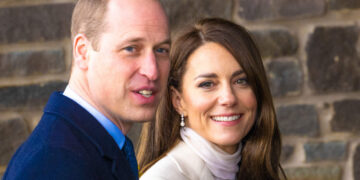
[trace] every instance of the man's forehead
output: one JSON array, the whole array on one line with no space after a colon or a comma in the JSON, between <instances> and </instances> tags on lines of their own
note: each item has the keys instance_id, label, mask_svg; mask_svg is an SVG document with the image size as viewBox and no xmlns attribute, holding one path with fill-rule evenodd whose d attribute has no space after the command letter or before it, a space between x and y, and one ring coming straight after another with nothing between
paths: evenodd
<instances>
[{"instance_id":1,"label":"man's forehead","mask_svg":"<svg viewBox=\"0 0 360 180\"><path fill-rule=\"evenodd\" d=\"M162 17L160 18L166 17L165 11L159 2L155 0L110 0L108 4L107 5L107 12L109 15L113 15L117 17L121 16L125 18L130 18L134 19L135 17L140 16L143 18L151 18L154 16L158 17L156 18Z\"/></svg>"},{"instance_id":2,"label":"man's forehead","mask_svg":"<svg viewBox=\"0 0 360 180\"><path fill-rule=\"evenodd\" d=\"M161 27L160 28L168 29L168 20L164 11L161 5L157 1L151 0L133 0L129 1L119 0L113 0L109 2L108 7L105 18L106 24L111 25L109 26L116 25L120 25L124 27L129 26L137 28L137 27L141 28L142 25L151 30L152 27L157 28Z\"/></svg>"}]
</instances>

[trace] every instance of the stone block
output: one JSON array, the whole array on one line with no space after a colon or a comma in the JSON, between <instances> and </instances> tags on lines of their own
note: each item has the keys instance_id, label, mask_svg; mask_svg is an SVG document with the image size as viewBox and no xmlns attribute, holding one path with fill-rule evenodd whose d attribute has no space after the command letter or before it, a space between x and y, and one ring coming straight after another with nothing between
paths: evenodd
<instances>
[{"instance_id":1,"label":"stone block","mask_svg":"<svg viewBox=\"0 0 360 180\"><path fill-rule=\"evenodd\" d=\"M289 159L294 152L294 146L288 145L283 145L280 159L282 161L280 162L284 162L288 160L289 160Z\"/></svg>"},{"instance_id":2,"label":"stone block","mask_svg":"<svg viewBox=\"0 0 360 180\"><path fill-rule=\"evenodd\" d=\"M5 119L0 119L0 145L1 143L0 150L0 166L7 165L16 149L25 141L29 134L28 129L25 122L22 118L18 117L13 118Z\"/></svg>"},{"instance_id":3,"label":"stone block","mask_svg":"<svg viewBox=\"0 0 360 180\"><path fill-rule=\"evenodd\" d=\"M318 116L316 109L314 105L291 105L287 106L281 106L277 108L277 114L279 125L280 130L282 134L282 135L309 136L314 136L318 135L319 131L319 127Z\"/></svg>"},{"instance_id":4,"label":"stone block","mask_svg":"<svg viewBox=\"0 0 360 180\"><path fill-rule=\"evenodd\" d=\"M334 141L333 142L319 143L306 143L304 146L306 157L306 161L308 162L329 161L340 161L345 160L347 152L347 142Z\"/></svg>"},{"instance_id":5,"label":"stone block","mask_svg":"<svg viewBox=\"0 0 360 180\"><path fill-rule=\"evenodd\" d=\"M237 13L240 18L250 21L257 20L270 20L285 19L289 19L305 17L319 16L324 14L326 9L326 0L290 0L292 1L286 0L238 0L238 6L236 10Z\"/></svg>"},{"instance_id":6,"label":"stone block","mask_svg":"<svg viewBox=\"0 0 360 180\"><path fill-rule=\"evenodd\" d=\"M197 20L201 18L208 17L219 17L224 18L230 20L232 16L232 12L233 4L232 0L200 0L202 1L196 0L160 0L163 4L168 15L169 15L170 25L173 33L188 25L193 23Z\"/></svg>"},{"instance_id":7,"label":"stone block","mask_svg":"<svg viewBox=\"0 0 360 180\"><path fill-rule=\"evenodd\" d=\"M331 126L333 131L340 132L348 132L359 133L360 127L360 100L352 99L345 99L347 100L338 101L333 103L335 113L332 120L331 121Z\"/></svg>"},{"instance_id":8,"label":"stone block","mask_svg":"<svg viewBox=\"0 0 360 180\"><path fill-rule=\"evenodd\" d=\"M345 27L317 27L309 38L306 46L307 58L307 64L309 75L309 79L312 84L312 86L318 93L327 92L341 92L355 91L360 89L360 58L357 49L358 38L360 33L359 29L354 26L347 26Z\"/></svg>"},{"instance_id":9,"label":"stone block","mask_svg":"<svg viewBox=\"0 0 360 180\"><path fill-rule=\"evenodd\" d=\"M54 4L34 6L25 6L12 7L0 8L0 44L16 43L23 42L46 41L59 40L70 37L70 32L71 16L74 5L73 3L65 3L61 4Z\"/></svg>"},{"instance_id":10,"label":"stone block","mask_svg":"<svg viewBox=\"0 0 360 180\"><path fill-rule=\"evenodd\" d=\"M37 108L45 105L48 99L52 92L57 91L63 91L67 83L59 81L53 81L55 82L50 82L43 84L38 84L22 86L4 87L0 88L0 110L4 109L13 108Z\"/></svg>"},{"instance_id":11,"label":"stone block","mask_svg":"<svg viewBox=\"0 0 360 180\"><path fill-rule=\"evenodd\" d=\"M276 57L293 55L297 52L298 46L298 41L296 36L292 35L289 31L285 30L259 30L255 31L251 31L251 32L263 58L272 57Z\"/></svg>"},{"instance_id":12,"label":"stone block","mask_svg":"<svg viewBox=\"0 0 360 180\"><path fill-rule=\"evenodd\" d=\"M330 10L334 10L349 9L359 9L360 7L360 1L358 0L329 0L329 5L328 5Z\"/></svg>"},{"instance_id":13,"label":"stone block","mask_svg":"<svg viewBox=\"0 0 360 180\"><path fill-rule=\"evenodd\" d=\"M5 54L0 54L0 77L19 77L37 75L43 75L60 73L65 72L66 68L64 56L64 50L45 50L43 51L33 51L17 52L13 52Z\"/></svg>"},{"instance_id":14,"label":"stone block","mask_svg":"<svg viewBox=\"0 0 360 180\"><path fill-rule=\"evenodd\" d=\"M278 60L273 60L269 63L267 65L267 69L271 91L273 96L277 97L282 96L287 96L296 95L300 94L302 88L303 80L303 74L301 68L301 67L297 61L293 59L276 59Z\"/></svg>"},{"instance_id":15,"label":"stone block","mask_svg":"<svg viewBox=\"0 0 360 180\"><path fill-rule=\"evenodd\" d=\"M333 166L328 166L302 167L285 169L285 170L288 180L341 180L342 172L341 167L335 165Z\"/></svg>"},{"instance_id":16,"label":"stone block","mask_svg":"<svg viewBox=\"0 0 360 180\"><path fill-rule=\"evenodd\" d=\"M25 3L44 3L44 0L2 0L0 1L0 5L1 7L8 6L12 6L17 5L17 6L21 5Z\"/></svg>"},{"instance_id":17,"label":"stone block","mask_svg":"<svg viewBox=\"0 0 360 180\"><path fill-rule=\"evenodd\" d=\"M354 168L353 170L354 180L360 179L360 146L359 144L356 148L355 153L353 159L353 168Z\"/></svg>"}]
</instances>

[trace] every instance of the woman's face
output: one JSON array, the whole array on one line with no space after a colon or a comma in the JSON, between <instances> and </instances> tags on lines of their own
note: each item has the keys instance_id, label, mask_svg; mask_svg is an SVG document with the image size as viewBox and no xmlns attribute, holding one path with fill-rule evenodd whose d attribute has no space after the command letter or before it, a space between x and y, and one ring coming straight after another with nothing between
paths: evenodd
<instances>
[{"instance_id":1,"label":"woman's face","mask_svg":"<svg viewBox=\"0 0 360 180\"><path fill-rule=\"evenodd\" d=\"M251 88L248 83L246 75L242 68L232 55L224 47L216 43L210 42L201 46L190 55L188 61L183 79L182 89L181 93L173 89L173 104L178 111L186 116L186 126L191 128L207 140L215 144L223 150L229 153L234 153L237 149L239 143L242 139L249 131L254 123L256 114L257 104L256 98Z\"/></svg>"}]
</instances>

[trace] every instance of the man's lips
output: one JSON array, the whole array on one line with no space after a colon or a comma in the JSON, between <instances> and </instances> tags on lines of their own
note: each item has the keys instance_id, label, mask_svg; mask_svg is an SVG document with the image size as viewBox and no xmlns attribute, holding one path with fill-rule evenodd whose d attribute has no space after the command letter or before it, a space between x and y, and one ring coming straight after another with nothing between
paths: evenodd
<instances>
[{"instance_id":1,"label":"man's lips","mask_svg":"<svg viewBox=\"0 0 360 180\"><path fill-rule=\"evenodd\" d=\"M137 92L143 96L148 98L149 96L150 98L153 93L153 91L149 90L141 90Z\"/></svg>"},{"instance_id":2,"label":"man's lips","mask_svg":"<svg viewBox=\"0 0 360 180\"><path fill-rule=\"evenodd\" d=\"M141 95L146 98L148 98L155 95L156 93L157 95L157 90L153 87L141 87L143 88L139 88L135 90L132 91L134 92Z\"/></svg>"}]
</instances>

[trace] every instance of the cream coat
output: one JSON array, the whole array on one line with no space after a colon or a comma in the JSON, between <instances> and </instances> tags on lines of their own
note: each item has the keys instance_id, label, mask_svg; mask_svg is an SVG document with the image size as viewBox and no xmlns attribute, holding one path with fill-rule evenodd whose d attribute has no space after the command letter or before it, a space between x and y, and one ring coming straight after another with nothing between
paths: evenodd
<instances>
[{"instance_id":1,"label":"cream coat","mask_svg":"<svg viewBox=\"0 0 360 180\"><path fill-rule=\"evenodd\" d=\"M173 148L165 157L161 159L156 163L141 176L139 180L214 180L214 178L210 171L206 166L204 161L193 151L184 142L180 141L180 143Z\"/></svg>"}]
</instances>

